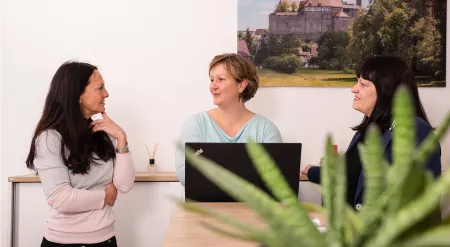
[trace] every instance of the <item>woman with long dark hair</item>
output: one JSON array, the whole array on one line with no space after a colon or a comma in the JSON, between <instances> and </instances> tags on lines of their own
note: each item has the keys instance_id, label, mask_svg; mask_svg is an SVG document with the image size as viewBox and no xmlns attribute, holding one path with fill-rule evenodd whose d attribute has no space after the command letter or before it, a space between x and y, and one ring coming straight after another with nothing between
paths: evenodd
<instances>
[{"instance_id":1,"label":"woman with long dark hair","mask_svg":"<svg viewBox=\"0 0 450 247\"><path fill-rule=\"evenodd\" d=\"M57 71L52 80L45 104L43 112L32 139L29 153L26 162L28 168L38 172L50 210L45 232L41 247L66 246L80 247L89 244L89 246L117 246L114 225L115 220L112 208L117 197L117 192L126 193L132 189L135 176L135 172L132 160L128 150L126 132L105 113L105 99L109 96L102 77L96 66L85 63L77 62L65 62ZM102 117L93 121L90 117L100 113Z\"/></svg>"},{"instance_id":2,"label":"woman with long dark hair","mask_svg":"<svg viewBox=\"0 0 450 247\"><path fill-rule=\"evenodd\" d=\"M415 104L415 125L417 145L419 145L433 130L422 106L417 87L412 70L404 60L396 56L388 55L370 57L364 60L360 65L356 72L358 81L352 89L354 95L353 108L358 111L364 114L362 121L360 124L352 128L356 132L346 152L347 169L347 202L359 211L363 202L363 193L365 180L357 147L358 143L363 140L367 129L370 124L376 124L383 134L383 140L385 157L391 164L392 160L392 137L391 132L395 125L395 119L392 118L392 107L394 94L400 85L404 85L410 92ZM427 162L426 169L432 172L434 177L440 176L441 172L441 151L439 147L430 158ZM302 172L314 183L320 183L320 167L308 165Z\"/></svg>"}]
</instances>

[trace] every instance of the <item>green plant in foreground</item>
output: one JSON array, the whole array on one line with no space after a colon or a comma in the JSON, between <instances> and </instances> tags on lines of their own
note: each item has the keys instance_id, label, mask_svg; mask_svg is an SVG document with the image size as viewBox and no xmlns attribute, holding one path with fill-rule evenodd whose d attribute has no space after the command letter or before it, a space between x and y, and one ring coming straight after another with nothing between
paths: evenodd
<instances>
[{"instance_id":1,"label":"green plant in foreground","mask_svg":"<svg viewBox=\"0 0 450 247\"><path fill-rule=\"evenodd\" d=\"M450 191L450 174L447 173L435 181L430 173L423 168L427 159L438 146L438 142L444 135L450 124L450 114L438 129L416 148L413 102L406 88L400 87L395 96L393 114L396 121L396 126L393 131L393 163L389 165L385 160L379 130L374 126L369 127L364 144L358 146L365 174L364 205L357 213L346 202L345 155L337 156L333 153L331 136L327 138L326 153L321 175L324 207L298 202L298 197L291 189L274 162L261 145L251 142L247 144L247 149L257 170L276 198L275 200L263 191L220 166L200 156L195 156L192 150L186 149L186 157L194 167L237 200L244 202L266 223L267 227L259 227L241 222L228 216L207 209L191 203L180 203L185 209L219 219L232 227L233 231L203 222L204 226L216 232L238 239L257 242L271 247L318 246L355 246L374 247L393 246L397 247L410 246L450 246L450 220L440 221L439 206L441 196ZM308 216L309 212L321 212L328 220L327 230L323 233L319 232Z\"/></svg>"}]
</instances>

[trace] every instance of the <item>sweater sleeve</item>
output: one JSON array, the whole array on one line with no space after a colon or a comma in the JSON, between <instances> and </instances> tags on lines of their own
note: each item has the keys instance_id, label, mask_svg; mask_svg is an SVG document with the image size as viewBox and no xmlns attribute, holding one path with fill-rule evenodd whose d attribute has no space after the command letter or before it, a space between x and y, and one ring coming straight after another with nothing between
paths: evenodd
<instances>
[{"instance_id":1,"label":"sweater sleeve","mask_svg":"<svg viewBox=\"0 0 450 247\"><path fill-rule=\"evenodd\" d=\"M321 178L321 167L319 166L312 166L308 171L307 175L309 180L314 183L319 184L320 184Z\"/></svg>"},{"instance_id":2,"label":"sweater sleeve","mask_svg":"<svg viewBox=\"0 0 450 247\"><path fill-rule=\"evenodd\" d=\"M37 138L35 143L36 153L34 163L40 177L44 192L47 198L48 205L52 208L60 212L68 213L75 212L81 212L102 209L104 205L105 190L93 191L73 188L70 183L69 172L70 172L61 159L61 136L56 130L48 130L41 133Z\"/></svg>"},{"instance_id":3,"label":"sweater sleeve","mask_svg":"<svg viewBox=\"0 0 450 247\"><path fill-rule=\"evenodd\" d=\"M130 191L133 187L135 179L135 170L132 159L130 153L122 154L118 153L116 156L116 160L114 169L113 182L117 190L122 193L126 193Z\"/></svg>"},{"instance_id":4,"label":"sweater sleeve","mask_svg":"<svg viewBox=\"0 0 450 247\"><path fill-rule=\"evenodd\" d=\"M270 120L266 119L266 123L264 125L264 136L263 143L283 143L283 140L280 132L276 125L272 122Z\"/></svg>"}]
</instances>

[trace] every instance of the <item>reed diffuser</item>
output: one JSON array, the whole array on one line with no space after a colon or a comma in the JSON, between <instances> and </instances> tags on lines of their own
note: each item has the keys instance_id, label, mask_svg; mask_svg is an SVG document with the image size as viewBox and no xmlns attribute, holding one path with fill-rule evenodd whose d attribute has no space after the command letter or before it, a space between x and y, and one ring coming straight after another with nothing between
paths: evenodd
<instances>
[{"instance_id":1,"label":"reed diffuser","mask_svg":"<svg viewBox=\"0 0 450 247\"><path fill-rule=\"evenodd\" d=\"M155 154L158 146L158 142L154 147L153 152L150 153L149 149L148 148L146 144L145 147L146 147L149 157L149 161L148 172L157 172L157 167L155 161Z\"/></svg>"}]
</instances>

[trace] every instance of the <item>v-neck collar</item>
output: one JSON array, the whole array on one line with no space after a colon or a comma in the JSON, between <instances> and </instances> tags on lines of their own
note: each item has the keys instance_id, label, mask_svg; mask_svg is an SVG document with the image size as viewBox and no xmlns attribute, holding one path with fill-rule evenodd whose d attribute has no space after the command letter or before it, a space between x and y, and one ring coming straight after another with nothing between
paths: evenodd
<instances>
[{"instance_id":1,"label":"v-neck collar","mask_svg":"<svg viewBox=\"0 0 450 247\"><path fill-rule=\"evenodd\" d=\"M239 138L243 132L246 126L254 119L257 114L254 114L241 128L234 137L232 137L225 133L221 127L215 122L209 114L205 111L204 114L208 115L207 116L213 124L216 129L223 134L228 141L233 142L234 142L239 139Z\"/></svg>"}]
</instances>

